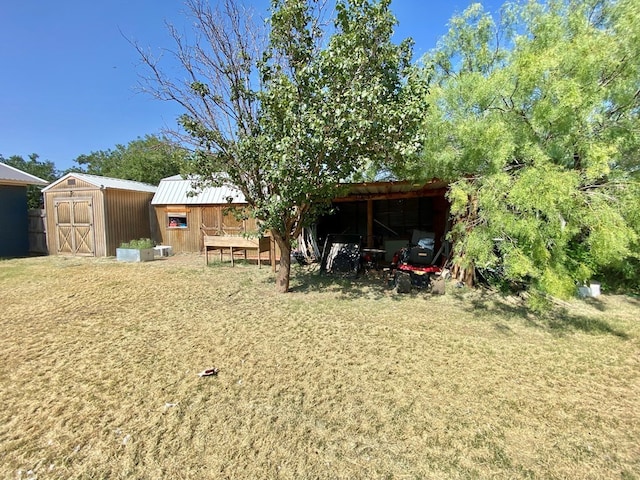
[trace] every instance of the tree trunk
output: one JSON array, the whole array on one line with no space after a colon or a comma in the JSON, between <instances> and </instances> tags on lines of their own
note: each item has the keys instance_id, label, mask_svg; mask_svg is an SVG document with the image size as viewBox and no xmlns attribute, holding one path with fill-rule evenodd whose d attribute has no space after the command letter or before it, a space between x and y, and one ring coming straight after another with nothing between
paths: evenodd
<instances>
[{"instance_id":1,"label":"tree trunk","mask_svg":"<svg viewBox=\"0 0 640 480\"><path fill-rule=\"evenodd\" d=\"M452 252L453 267L452 276L466 286L472 288L475 283L475 262L473 258L469 258L465 250L456 254L454 246L454 252ZM464 225L464 230L468 235L472 230L478 218L478 200L477 195L469 195L467 211L463 214L457 216L452 219L453 223L453 228L460 224ZM453 242L455 247L456 242L464 240L461 238L455 238Z\"/></svg>"},{"instance_id":2,"label":"tree trunk","mask_svg":"<svg viewBox=\"0 0 640 480\"><path fill-rule=\"evenodd\" d=\"M289 290L290 277L291 259L291 242L283 238L279 233L272 231L272 235L280 249L280 256L279 269L276 278L276 291L280 293L287 293Z\"/></svg>"}]
</instances>

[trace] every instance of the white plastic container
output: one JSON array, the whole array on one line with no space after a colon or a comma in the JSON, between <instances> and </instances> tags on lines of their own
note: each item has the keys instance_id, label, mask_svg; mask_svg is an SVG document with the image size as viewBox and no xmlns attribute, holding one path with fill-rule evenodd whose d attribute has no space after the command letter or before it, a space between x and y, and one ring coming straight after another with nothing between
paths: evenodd
<instances>
[{"instance_id":1,"label":"white plastic container","mask_svg":"<svg viewBox=\"0 0 640 480\"><path fill-rule=\"evenodd\" d=\"M600 282L590 282L589 286L578 286L578 293L579 297L583 298L590 297L597 297L601 294L600 289Z\"/></svg>"},{"instance_id":2,"label":"white plastic container","mask_svg":"<svg viewBox=\"0 0 640 480\"><path fill-rule=\"evenodd\" d=\"M579 297L584 298L590 296L590 288L586 286L579 286L578 289L578 293Z\"/></svg>"}]
</instances>

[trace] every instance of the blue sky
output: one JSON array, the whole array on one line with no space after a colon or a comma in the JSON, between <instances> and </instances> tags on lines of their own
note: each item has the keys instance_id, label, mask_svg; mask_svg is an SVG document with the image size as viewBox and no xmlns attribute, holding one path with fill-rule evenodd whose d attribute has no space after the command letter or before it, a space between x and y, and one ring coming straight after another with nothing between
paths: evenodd
<instances>
[{"instance_id":1,"label":"blue sky","mask_svg":"<svg viewBox=\"0 0 640 480\"><path fill-rule=\"evenodd\" d=\"M180 110L173 104L158 101L135 91L139 73L144 73L135 51L123 35L153 49L170 45L164 21L180 25L185 23L182 0L104 0L98 1L76 0L3 0L0 5L0 152L3 156L39 154L41 160L50 160L61 170L71 167L79 155L112 148L148 134L159 133L164 126L175 126ZM463 11L473 0L392 0L391 8L400 22L395 36L399 40L410 36L414 39L416 59L434 47L438 38L446 32L448 21L454 13ZM265 16L269 0L252 0L256 13ZM502 2L498 0L482 1L488 11L496 11Z\"/></svg>"}]
</instances>

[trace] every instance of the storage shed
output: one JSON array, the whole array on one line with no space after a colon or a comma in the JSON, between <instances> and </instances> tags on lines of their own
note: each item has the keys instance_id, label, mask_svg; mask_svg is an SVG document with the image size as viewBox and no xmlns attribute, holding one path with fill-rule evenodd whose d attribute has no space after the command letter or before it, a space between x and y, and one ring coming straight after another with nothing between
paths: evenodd
<instances>
[{"instance_id":1,"label":"storage shed","mask_svg":"<svg viewBox=\"0 0 640 480\"><path fill-rule=\"evenodd\" d=\"M0 206L0 222L3 226L0 230L0 257L17 257L29 255L29 240L28 231L29 227L27 197L27 185L45 185L49 182L0 162Z\"/></svg>"},{"instance_id":2,"label":"storage shed","mask_svg":"<svg viewBox=\"0 0 640 480\"><path fill-rule=\"evenodd\" d=\"M47 219L47 236L50 253L89 256L113 256L121 243L140 238L152 238L151 227L150 202L158 187L139 182L78 173L69 173L43 189Z\"/></svg>"},{"instance_id":3,"label":"storage shed","mask_svg":"<svg viewBox=\"0 0 640 480\"><path fill-rule=\"evenodd\" d=\"M448 186L446 182L435 180L425 183L417 183L405 181L357 183L346 185L345 194L333 200L332 213L324 216L318 221L317 232L320 247L328 235L356 235L362 239L363 246L380 250L385 252L385 260L390 261L396 251L410 243L415 232L429 232L435 240L435 249L438 250L446 233L449 214L449 203L445 196Z\"/></svg>"},{"instance_id":4,"label":"storage shed","mask_svg":"<svg viewBox=\"0 0 640 480\"><path fill-rule=\"evenodd\" d=\"M157 223L158 243L171 246L173 252L200 252L204 250L203 235L240 235L257 231L255 218L240 219L236 213L247 205L243 194L236 188L231 186L209 187L197 192L193 189L192 180L176 175L161 180L152 202Z\"/></svg>"}]
</instances>

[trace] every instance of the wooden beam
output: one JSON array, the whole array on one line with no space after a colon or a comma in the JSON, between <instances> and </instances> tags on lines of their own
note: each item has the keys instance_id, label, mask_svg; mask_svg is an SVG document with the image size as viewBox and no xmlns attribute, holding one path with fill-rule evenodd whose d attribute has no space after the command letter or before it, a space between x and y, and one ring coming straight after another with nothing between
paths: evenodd
<instances>
[{"instance_id":1,"label":"wooden beam","mask_svg":"<svg viewBox=\"0 0 640 480\"><path fill-rule=\"evenodd\" d=\"M406 199L413 198L444 196L446 193L446 188L437 188L439 189L434 189L406 192L400 192L372 194L356 194L338 198L332 200L332 202L337 203L365 201Z\"/></svg>"}]
</instances>

